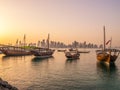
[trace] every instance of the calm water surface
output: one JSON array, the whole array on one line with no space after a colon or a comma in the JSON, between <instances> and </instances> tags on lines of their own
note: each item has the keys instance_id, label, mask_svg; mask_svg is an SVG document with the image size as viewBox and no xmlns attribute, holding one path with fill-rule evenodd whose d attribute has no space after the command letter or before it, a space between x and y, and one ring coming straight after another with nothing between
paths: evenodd
<instances>
[{"instance_id":1,"label":"calm water surface","mask_svg":"<svg viewBox=\"0 0 120 90\"><path fill-rule=\"evenodd\" d=\"M17 87L21 90L91 90L120 90L120 56L112 67L108 67L108 65L104 64L97 63L95 51L94 49L91 49L89 54L82 54L80 55L80 59L76 60L67 60L63 53L61 52L55 52L52 58L44 59L37 59L33 56L25 56L11 57L7 57L2 54L0 56L0 77L5 80L9 82L11 84Z\"/></svg>"}]
</instances>

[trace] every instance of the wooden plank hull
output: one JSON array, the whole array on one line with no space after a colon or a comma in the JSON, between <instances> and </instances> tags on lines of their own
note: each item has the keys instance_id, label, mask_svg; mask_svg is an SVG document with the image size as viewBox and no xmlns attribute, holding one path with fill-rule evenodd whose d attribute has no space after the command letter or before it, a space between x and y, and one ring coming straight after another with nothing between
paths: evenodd
<instances>
[{"instance_id":1,"label":"wooden plank hull","mask_svg":"<svg viewBox=\"0 0 120 90\"><path fill-rule=\"evenodd\" d=\"M52 57L52 56L54 52L54 50L48 50L42 51L32 50L32 52L31 50L32 54L38 58L45 58Z\"/></svg>"},{"instance_id":2,"label":"wooden plank hull","mask_svg":"<svg viewBox=\"0 0 120 90\"><path fill-rule=\"evenodd\" d=\"M31 55L33 54L29 51L25 51L15 50L4 50L2 51L4 55L5 54L7 56L18 56L27 55Z\"/></svg>"},{"instance_id":3,"label":"wooden plank hull","mask_svg":"<svg viewBox=\"0 0 120 90\"><path fill-rule=\"evenodd\" d=\"M90 53L90 51L77 51L80 53Z\"/></svg>"},{"instance_id":4,"label":"wooden plank hull","mask_svg":"<svg viewBox=\"0 0 120 90\"><path fill-rule=\"evenodd\" d=\"M46 55L42 56L35 56L38 58L42 58L40 59L52 57L52 55Z\"/></svg>"},{"instance_id":5,"label":"wooden plank hull","mask_svg":"<svg viewBox=\"0 0 120 90\"><path fill-rule=\"evenodd\" d=\"M56 50L59 52L65 52L67 50Z\"/></svg>"},{"instance_id":6,"label":"wooden plank hull","mask_svg":"<svg viewBox=\"0 0 120 90\"><path fill-rule=\"evenodd\" d=\"M77 56L73 57L75 56L66 56L68 60L69 59L79 59L79 56L75 57Z\"/></svg>"},{"instance_id":7,"label":"wooden plank hull","mask_svg":"<svg viewBox=\"0 0 120 90\"><path fill-rule=\"evenodd\" d=\"M118 56L116 55L104 54L97 54L97 60L98 60L102 62L114 63L116 60Z\"/></svg>"},{"instance_id":8,"label":"wooden plank hull","mask_svg":"<svg viewBox=\"0 0 120 90\"><path fill-rule=\"evenodd\" d=\"M73 54L70 52L66 52L65 55L67 58L68 59L79 59L80 54L79 53L75 53Z\"/></svg>"}]
</instances>

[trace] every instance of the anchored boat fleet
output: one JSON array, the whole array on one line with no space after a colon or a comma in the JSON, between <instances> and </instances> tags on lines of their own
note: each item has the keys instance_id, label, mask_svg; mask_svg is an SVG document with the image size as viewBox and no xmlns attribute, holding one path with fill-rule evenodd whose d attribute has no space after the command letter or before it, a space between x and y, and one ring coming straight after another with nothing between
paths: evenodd
<instances>
[{"instance_id":1,"label":"anchored boat fleet","mask_svg":"<svg viewBox=\"0 0 120 90\"><path fill-rule=\"evenodd\" d=\"M48 58L53 56L51 55L53 55L55 51L54 49L50 49L49 44L50 35L48 34L47 42L47 46L46 48L34 47L30 48L29 46L29 48L25 48L25 46L19 47L15 46L3 45L3 47L0 47L0 51L7 56L16 56L29 55L33 55L38 58ZM103 28L104 35L102 36L104 36L103 49L101 50L96 50L96 56L98 61L103 62L110 64L115 62L119 55L120 51L120 50L116 49L112 49L111 47L112 39L110 40L106 43L106 38L105 29L105 25ZM72 60L77 59L79 59L80 55L80 53L88 53L91 51L80 51L76 48L74 49L72 48L68 50L64 49L66 50L58 50L58 52L64 52L66 58L71 60L72 58ZM106 48L106 44L107 44L110 43L110 47L108 48ZM25 39L24 37L24 41L25 43Z\"/></svg>"}]
</instances>

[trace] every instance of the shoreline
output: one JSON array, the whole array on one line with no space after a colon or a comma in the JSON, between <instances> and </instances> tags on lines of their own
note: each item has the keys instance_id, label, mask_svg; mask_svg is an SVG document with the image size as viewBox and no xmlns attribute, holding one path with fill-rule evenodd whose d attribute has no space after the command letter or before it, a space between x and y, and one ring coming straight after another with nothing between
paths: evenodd
<instances>
[{"instance_id":1,"label":"shoreline","mask_svg":"<svg viewBox=\"0 0 120 90\"><path fill-rule=\"evenodd\" d=\"M0 78L0 90L17 90L19 89L11 85L6 81L2 80L2 78Z\"/></svg>"}]
</instances>

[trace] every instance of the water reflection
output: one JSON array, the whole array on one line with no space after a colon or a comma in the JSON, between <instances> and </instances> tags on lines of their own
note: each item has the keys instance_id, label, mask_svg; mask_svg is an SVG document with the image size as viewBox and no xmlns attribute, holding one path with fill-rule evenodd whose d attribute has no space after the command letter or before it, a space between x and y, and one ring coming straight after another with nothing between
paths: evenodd
<instances>
[{"instance_id":1,"label":"water reflection","mask_svg":"<svg viewBox=\"0 0 120 90\"><path fill-rule=\"evenodd\" d=\"M2 60L12 60L10 59L15 60L21 59L19 60L25 60L25 57L27 56L4 56L3 55Z\"/></svg>"},{"instance_id":2,"label":"water reflection","mask_svg":"<svg viewBox=\"0 0 120 90\"><path fill-rule=\"evenodd\" d=\"M78 63L76 62L80 59L66 59L66 63Z\"/></svg>"},{"instance_id":3,"label":"water reflection","mask_svg":"<svg viewBox=\"0 0 120 90\"><path fill-rule=\"evenodd\" d=\"M65 68L70 68L71 67L75 68L77 66L79 59L72 60L68 59L67 59L65 63Z\"/></svg>"},{"instance_id":4,"label":"water reflection","mask_svg":"<svg viewBox=\"0 0 120 90\"><path fill-rule=\"evenodd\" d=\"M109 64L105 63L97 62L97 71L101 78L106 78L113 77L111 78L117 77L117 68L115 64L116 63Z\"/></svg>"},{"instance_id":5,"label":"water reflection","mask_svg":"<svg viewBox=\"0 0 120 90\"><path fill-rule=\"evenodd\" d=\"M47 76L51 65L53 64L54 57L44 58L42 60L41 58L37 58L37 57L32 58L32 60L31 60L31 66L30 67L32 68L33 71L32 72L34 72L38 74L39 73L39 76L37 78L40 78L42 76L44 77L44 76ZM40 77L39 77L40 76ZM44 80L43 81L44 81Z\"/></svg>"},{"instance_id":6,"label":"water reflection","mask_svg":"<svg viewBox=\"0 0 120 90\"><path fill-rule=\"evenodd\" d=\"M48 58L42 58L34 57L32 60L32 62L39 62L47 60L53 60L55 58L52 56Z\"/></svg>"}]
</instances>

